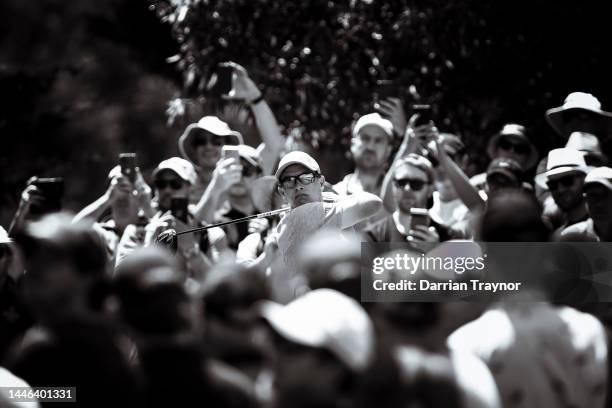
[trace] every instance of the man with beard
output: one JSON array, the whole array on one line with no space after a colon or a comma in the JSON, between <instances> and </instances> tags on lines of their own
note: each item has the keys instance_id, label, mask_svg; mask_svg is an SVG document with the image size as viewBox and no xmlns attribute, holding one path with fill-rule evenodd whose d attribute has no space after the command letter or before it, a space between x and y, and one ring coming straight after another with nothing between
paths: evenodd
<instances>
[{"instance_id":1,"label":"man with beard","mask_svg":"<svg viewBox=\"0 0 612 408\"><path fill-rule=\"evenodd\" d=\"M450 229L439 224L432 220L429 226L419 225L412 227L411 223L412 219L411 209L415 208L422 209L426 208L434 190L434 172L430 161L419 155L411 153L396 163L393 169L393 195L396 209L392 214L373 224L365 230L366 235L372 242L410 242L419 247L422 242L435 243L451 239Z\"/></svg>"},{"instance_id":2,"label":"man with beard","mask_svg":"<svg viewBox=\"0 0 612 408\"><path fill-rule=\"evenodd\" d=\"M351 152L355 165L355 171L345 176L343 180L333 186L335 191L341 196L350 195L354 193L363 191L380 196L382 184L392 149L393 131L394 127L391 121L383 117L378 113L370 113L359 118L352 129ZM383 209L373 216L369 221L373 221L382 218L385 214ZM355 228L362 229L367 225L363 223Z\"/></svg>"},{"instance_id":3,"label":"man with beard","mask_svg":"<svg viewBox=\"0 0 612 408\"><path fill-rule=\"evenodd\" d=\"M582 193L584 181L587 171L587 167L584 158L584 154L574 149L566 148L552 149L548 154L547 167L547 171L541 175L536 176L536 183L542 184L544 182L550 191L555 204L562 210L566 218L565 223L558 228L553 235L553 239L556 239L563 229L582 221L585 221L588 217L585 200Z\"/></svg>"}]
</instances>

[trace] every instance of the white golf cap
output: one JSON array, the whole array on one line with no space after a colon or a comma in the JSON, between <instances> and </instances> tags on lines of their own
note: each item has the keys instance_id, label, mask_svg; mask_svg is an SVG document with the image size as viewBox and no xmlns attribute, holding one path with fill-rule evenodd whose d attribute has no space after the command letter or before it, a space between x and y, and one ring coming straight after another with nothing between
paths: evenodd
<instances>
[{"instance_id":1,"label":"white golf cap","mask_svg":"<svg viewBox=\"0 0 612 408\"><path fill-rule=\"evenodd\" d=\"M193 185L196 181L197 176L193 165L188 161L184 159L177 157L172 157L172 158L162 161L156 168L153 172L153 177L155 177L160 171L165 170L170 170L176 173L179 177Z\"/></svg>"},{"instance_id":2,"label":"white golf cap","mask_svg":"<svg viewBox=\"0 0 612 408\"><path fill-rule=\"evenodd\" d=\"M368 315L359 303L353 299L337 291L330 289L318 289L308 293L284 306L273 302L267 301L261 304L261 314L280 335L288 340L304 346L327 349L349 368L356 372L361 372L368 368L374 356L374 327Z\"/></svg>"},{"instance_id":3,"label":"white golf cap","mask_svg":"<svg viewBox=\"0 0 612 408\"><path fill-rule=\"evenodd\" d=\"M393 138L393 124L387 119L383 118L380 114L376 113L371 113L360 117L355 124L353 128L352 135L355 136L366 126L375 126L381 128L389 137Z\"/></svg>"},{"instance_id":4,"label":"white golf cap","mask_svg":"<svg viewBox=\"0 0 612 408\"><path fill-rule=\"evenodd\" d=\"M319 165L316 160L306 153L302 151L292 151L285 155L281 160L275 175L276 178L279 179L285 169L289 166L293 164L299 164L314 172L320 173L320 169Z\"/></svg>"}]
</instances>

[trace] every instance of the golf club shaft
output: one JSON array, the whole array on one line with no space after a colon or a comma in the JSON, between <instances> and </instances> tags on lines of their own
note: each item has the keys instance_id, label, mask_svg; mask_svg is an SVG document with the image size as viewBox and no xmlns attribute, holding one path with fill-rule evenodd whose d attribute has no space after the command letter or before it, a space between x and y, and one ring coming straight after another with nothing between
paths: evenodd
<instances>
[{"instance_id":1,"label":"golf club shaft","mask_svg":"<svg viewBox=\"0 0 612 408\"><path fill-rule=\"evenodd\" d=\"M191 229L175 233L177 236L183 234L201 231L216 227L219 227L231 224L247 221L253 219L259 218L263 218L279 214L291 210L287 207L262 213L256 214L249 216L233 220L218 223L196 228Z\"/></svg>"}]
</instances>

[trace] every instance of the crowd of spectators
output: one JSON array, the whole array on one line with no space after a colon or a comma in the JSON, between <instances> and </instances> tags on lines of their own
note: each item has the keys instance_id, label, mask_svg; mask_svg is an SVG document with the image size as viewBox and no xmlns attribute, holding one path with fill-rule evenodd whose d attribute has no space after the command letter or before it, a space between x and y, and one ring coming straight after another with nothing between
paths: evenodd
<instances>
[{"instance_id":1,"label":"crowd of spectators","mask_svg":"<svg viewBox=\"0 0 612 408\"><path fill-rule=\"evenodd\" d=\"M574 305L524 300L518 303L501 296L488 303L361 302L361 242L405 243L407 253L420 253L443 242L457 240L516 242L606 242L612 240L612 171L600 145L612 128L612 113L604 112L595 96L581 92L570 93L562 105L544 112L548 122L568 143L540 157L527 127L510 122L489 138L487 152L490 163L486 171L471 178L466 175L466 147L460 135L448 133L405 106L401 98L380 98L353 124L350 151L355 171L330 185L314 157L287 144L272 110L244 67L227 62L232 74L231 91L225 96L249 107L262 140L258 146L245 145L242 135L216 116L208 115L187 127L177 142L182 157L165 157L149 176L123 162L109 170L106 191L75 215L60 211L39 178L30 179L10 227L0 229L0 386L74 386L81 406L155 406L206 405L222 407L347 407L351 406L488 407L605 407L609 402L608 320L605 313L588 312ZM0 390L0 406L13 406L9 395Z\"/></svg>"}]
</instances>

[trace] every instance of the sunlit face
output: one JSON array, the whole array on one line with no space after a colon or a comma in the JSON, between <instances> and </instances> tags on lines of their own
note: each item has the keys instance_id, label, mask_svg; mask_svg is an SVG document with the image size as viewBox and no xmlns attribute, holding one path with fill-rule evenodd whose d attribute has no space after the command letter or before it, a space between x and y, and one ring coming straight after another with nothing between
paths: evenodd
<instances>
[{"instance_id":1,"label":"sunlit face","mask_svg":"<svg viewBox=\"0 0 612 408\"><path fill-rule=\"evenodd\" d=\"M352 138L351 150L356 166L363 169L373 169L383 166L386 162L391 151L390 139L383 129L377 126L371 125L367 125L360 129L357 135Z\"/></svg>"},{"instance_id":2,"label":"sunlit face","mask_svg":"<svg viewBox=\"0 0 612 408\"><path fill-rule=\"evenodd\" d=\"M176 195L183 196L188 196L190 187L190 184L181 178L173 170L165 169L167 170L162 170L156 174L154 184L157 194L159 209L162 211L167 211L171 209L172 201L172 197Z\"/></svg>"},{"instance_id":3,"label":"sunlit face","mask_svg":"<svg viewBox=\"0 0 612 408\"><path fill-rule=\"evenodd\" d=\"M426 172L409 164L406 163L395 169L393 180L393 193L396 204L399 211L405 214L409 214L411 208L426 208L428 199L431 195L433 187Z\"/></svg>"},{"instance_id":4,"label":"sunlit face","mask_svg":"<svg viewBox=\"0 0 612 408\"><path fill-rule=\"evenodd\" d=\"M208 169L214 169L218 161L220 160L222 152L222 148L226 141L226 137L213 134L209 132L200 129L194 131L191 141L192 146L195 152L195 160L198 167Z\"/></svg>"},{"instance_id":5,"label":"sunlit face","mask_svg":"<svg viewBox=\"0 0 612 408\"><path fill-rule=\"evenodd\" d=\"M566 174L555 175L548 178L547 183L553 198L559 208L566 212L584 204L583 187L585 175L580 173Z\"/></svg>"},{"instance_id":6,"label":"sunlit face","mask_svg":"<svg viewBox=\"0 0 612 408\"><path fill-rule=\"evenodd\" d=\"M279 178L279 185L281 194L289 204L291 208L296 208L304 204L322 201L322 194L324 182L324 177L321 175L313 175L313 172L304 166L299 164L292 164L285 169ZM294 184L293 186L287 185L287 183ZM299 177L303 180L297 179Z\"/></svg>"}]
</instances>

